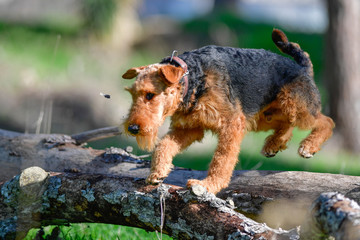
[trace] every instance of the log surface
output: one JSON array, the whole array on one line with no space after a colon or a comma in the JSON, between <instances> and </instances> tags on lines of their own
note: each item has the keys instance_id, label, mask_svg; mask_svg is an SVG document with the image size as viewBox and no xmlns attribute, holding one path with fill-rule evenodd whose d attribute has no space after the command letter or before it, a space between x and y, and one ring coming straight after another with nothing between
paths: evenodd
<instances>
[{"instance_id":1,"label":"log surface","mask_svg":"<svg viewBox=\"0 0 360 240\"><path fill-rule=\"evenodd\" d=\"M235 211L230 203L220 199L214 195L206 192L204 188L196 186L191 191L181 188L164 184L157 187L153 186L147 186L143 180L127 177L123 177L95 174L67 173L48 173L36 166L25 170L19 175L1 186L0 203L0 238L23 238L30 228L53 224L64 224L80 222L90 222L107 223L138 227L151 231L156 230L167 234L177 239L237 239L241 238L248 239L288 239L298 236L297 230L288 231L272 229L264 224L258 223Z\"/></svg>"},{"instance_id":2,"label":"log surface","mask_svg":"<svg viewBox=\"0 0 360 240\"><path fill-rule=\"evenodd\" d=\"M359 203L360 199L360 177L335 174L300 172L256 171L235 171L229 187L207 201L197 199L189 201L184 199L186 181L191 178L204 179L207 171L197 171L179 168L173 170L160 189L146 185L144 181L149 172L149 162L141 159L121 149L113 148L98 150L79 146L71 136L58 134L44 135L27 135L0 130L0 185L1 189L0 210L0 230L12 228L24 233L29 226L21 222L32 222L31 227L42 225L66 222L103 222L141 227L148 230L159 230L159 224L155 224L155 220L159 222L159 212L153 210L154 218L150 224L132 213L127 213L122 204L132 202L142 206L153 205L159 210L161 192L166 192L166 221L171 225L164 225L164 232L181 239L194 238L206 232L212 236L221 236L215 234L244 234L250 232L269 237L275 235L284 236L295 235L294 230L282 232L277 228L293 229L309 219L309 209L313 202L324 192L337 192ZM41 200L31 201L31 205L40 204L43 211L34 212L32 221L22 221L21 212L29 212L18 209L26 209L26 205L16 206L14 199L18 199L20 190L16 188L23 170L33 166L38 166L46 172L52 172L40 189L45 189L43 194L38 191ZM181 223L189 224L192 219L196 220L186 233L173 229ZM224 212L214 211L213 204L218 201L223 201L222 209L228 209ZM203 225L218 226L226 232L212 231L210 226L203 231L197 229L205 229ZM113 207L103 196L113 196ZM248 216L259 222L265 222L268 226L256 222L248 218ZM244 222L252 226L248 228L244 227ZM44 202L52 207L44 208ZM261 234L253 229L261 229ZM33 199L29 196L21 199ZM117 215L124 214L123 219ZM132 208L128 204L125 208ZM166 190L160 190L165 186Z\"/></svg>"}]
</instances>

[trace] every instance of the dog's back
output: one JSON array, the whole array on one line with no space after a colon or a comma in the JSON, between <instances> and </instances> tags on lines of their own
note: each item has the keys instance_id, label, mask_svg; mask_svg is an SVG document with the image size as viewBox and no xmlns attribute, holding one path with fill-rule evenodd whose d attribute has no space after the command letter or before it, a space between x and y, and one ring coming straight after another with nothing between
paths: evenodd
<instances>
[{"instance_id":1,"label":"dog's back","mask_svg":"<svg viewBox=\"0 0 360 240\"><path fill-rule=\"evenodd\" d=\"M205 84L201 79L206 79L205 73L210 72L217 72L219 76L227 77L230 79L222 79L229 84L224 84L224 88L228 88L229 96L232 101L239 99L244 112L248 116L255 114L262 108L274 100L282 87L286 84L290 83L300 75L303 75L307 68L290 59L263 49L242 49L229 47L211 46L207 46L202 48L185 53L178 56L188 63L189 69L191 79L196 79L194 89L199 88Z\"/></svg>"}]
</instances>

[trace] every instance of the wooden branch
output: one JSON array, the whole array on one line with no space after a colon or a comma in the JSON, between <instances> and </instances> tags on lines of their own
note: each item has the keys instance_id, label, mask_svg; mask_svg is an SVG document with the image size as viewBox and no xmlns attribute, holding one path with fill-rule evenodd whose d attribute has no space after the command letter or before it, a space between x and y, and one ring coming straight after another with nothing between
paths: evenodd
<instances>
[{"instance_id":1,"label":"wooden branch","mask_svg":"<svg viewBox=\"0 0 360 240\"><path fill-rule=\"evenodd\" d=\"M264 224L260 224L233 210L231 204L208 193L201 186L195 186L191 191L164 184L158 187L144 185L144 181L129 177L119 177L94 174L66 173L48 173L37 167L32 167L25 170L18 176L0 186L1 190L0 198L1 202L0 223L1 234L0 238L23 238L30 228L53 224L64 224L78 222L100 222L139 227L151 231L157 230L179 239L237 239L241 238L252 239L288 239L298 236L297 230L288 231L271 229Z\"/></svg>"},{"instance_id":2,"label":"wooden branch","mask_svg":"<svg viewBox=\"0 0 360 240\"><path fill-rule=\"evenodd\" d=\"M74 139L77 145L80 145L84 143L102 139L119 135L121 134L121 132L118 126L114 126L116 127L108 127L92 130L91 130L77 134L75 134L71 135L71 138Z\"/></svg>"},{"instance_id":3,"label":"wooden branch","mask_svg":"<svg viewBox=\"0 0 360 240\"><path fill-rule=\"evenodd\" d=\"M144 182L145 177L149 174L149 162L132 155L121 149L114 148L99 150L78 146L75 140L69 136L63 135L27 135L0 130L0 184L21 173L24 169L34 166L38 166L49 172L66 172L48 179L62 179L62 183L70 181L73 185L66 190L64 186L62 191L66 196L75 197L63 211L66 216L66 222L76 221L103 222L109 222L127 225L138 226L139 222L138 218L127 218L120 223L113 219L116 214L110 208L103 208L102 203L96 206L88 202L84 203L81 197L71 192L73 188L86 195L89 190L98 188L92 183L102 179L104 183L97 194L93 194L96 199L101 195L124 191L126 197L132 196L131 201L138 198L138 194L159 194L155 187L147 186ZM358 185L360 177L331 174L302 172L252 171L235 171L230 186L221 192L217 196L235 205L235 209L225 206L232 211L230 215L240 218L234 211L244 213L259 222L265 222L270 226L265 228L273 234L284 234L275 229L280 227L284 229L291 229L302 224L309 219L308 210L315 199L323 192L339 192L359 203L360 199L360 189ZM166 202L167 217L172 220L176 214L186 214L176 206L190 206L182 197L184 190L180 190L190 178L203 179L206 175L206 171L196 171L179 168L175 168L166 179L164 183L174 186L170 192L169 198ZM9 181L2 184L1 192L0 215L0 233L3 226L7 226L12 220L8 216L15 216L20 211L7 203L8 196L16 195L16 192L8 191ZM200 202L194 200L198 205L190 205L192 210L187 209L190 219L196 219L198 225L207 224L207 220L211 211ZM98 208L96 215L107 217L90 218L79 213L72 215L70 208L82 208L86 205L94 211ZM235 225L222 221L223 217L231 222L227 217L221 215L221 219L212 214L212 225L227 229L228 224L233 231ZM167 225L163 231L173 236L179 236L176 230ZM149 230L159 229L158 225L149 225L142 222L140 227ZM153 204L159 205L160 199L146 198ZM40 216L35 214L36 218L49 220L45 212ZM213 204L217 201L224 201L213 197L206 206ZM39 223L43 225L49 224L42 220ZM248 227L248 231L253 231L252 227ZM142 204L150 204L143 200ZM9 208L16 212L8 212ZM198 211L203 208L205 213ZM255 221L253 226L257 229ZM91 186L87 189L88 182ZM244 230L240 229L239 235ZM12 181L18 181L19 177ZM39 224L33 221L33 225ZM185 220L186 224L191 220ZM189 236L189 232L183 236ZM107 193L100 191L104 191L108 189ZM191 229L196 230L192 225ZM65 210L70 210L67 214ZM109 215L108 210L113 216Z\"/></svg>"}]
</instances>

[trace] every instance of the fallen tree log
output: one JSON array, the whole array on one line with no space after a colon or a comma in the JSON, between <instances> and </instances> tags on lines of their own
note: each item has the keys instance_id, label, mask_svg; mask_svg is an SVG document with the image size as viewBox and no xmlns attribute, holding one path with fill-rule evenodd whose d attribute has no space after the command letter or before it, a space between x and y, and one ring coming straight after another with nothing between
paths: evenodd
<instances>
[{"instance_id":1,"label":"fallen tree log","mask_svg":"<svg viewBox=\"0 0 360 240\"><path fill-rule=\"evenodd\" d=\"M241 238L254 239L290 239L299 235L296 230L289 231L272 229L263 224L258 223L233 210L232 205L206 192L204 188L196 185L191 191L181 188L164 184L158 187L152 186L146 186L143 180L139 180L129 177L120 177L95 174L65 173L48 173L36 166L25 170L18 176L1 186L0 205L1 210L0 215L0 238L23 238L30 228L51 224L62 224L78 222L100 222L139 227L151 231L157 230L179 239L237 239Z\"/></svg>"},{"instance_id":2,"label":"fallen tree log","mask_svg":"<svg viewBox=\"0 0 360 240\"><path fill-rule=\"evenodd\" d=\"M72 137L64 135L27 135L1 130L0 131L0 182L3 190L7 183L4 182L21 173L22 170L32 166L38 166L49 172L67 172L58 175L65 178L70 177L75 181L79 176L79 180L85 176L102 179L112 179L107 182L112 186L111 181L117 181L126 181L138 187L124 190L128 195L134 194L139 189L151 189L156 192L155 188L145 185L144 180L149 172L149 163L121 149L113 148L102 150L80 147ZM360 177L331 174L300 172L254 171L235 171L230 186L221 192L217 196L225 200L229 203L233 203L235 207L230 211L241 212L259 222L265 222L272 228L266 227L273 234L283 234L274 228L290 229L300 225L309 218L308 210L312 203L321 193L336 191L354 200L359 203L360 199L358 182ZM175 168L164 182L174 186L175 190L170 190L174 195L179 196L177 190L186 185L186 181L191 178L203 179L206 175L206 171L196 171L179 168ZM3 203L0 207L0 221L4 225L9 219ZM205 220L200 220L203 215L199 214L192 216L193 212L189 210L190 218L197 219L197 225ZM137 223L137 219L131 219L135 223L112 222L118 224L130 225ZM149 230L158 229L158 226L147 227L146 223L143 228ZM199 210L204 208L201 204L191 207ZM224 227L221 223L212 222L215 226ZM168 212L177 212L176 208L169 208ZM81 192L87 191L85 185L82 185ZM110 214L98 211L98 214L103 215ZM173 234L168 227L165 232ZM78 218L78 221L84 221L85 218ZM101 218L102 222L106 222L105 218ZM73 204L79 201L74 199ZM169 214L170 220L173 215ZM143 194L150 194L148 191ZM94 180L89 180L90 184ZM95 220L90 218L90 222Z\"/></svg>"},{"instance_id":3,"label":"fallen tree log","mask_svg":"<svg viewBox=\"0 0 360 240\"><path fill-rule=\"evenodd\" d=\"M19 174L25 169L32 166L38 166L47 171L60 171L105 174L139 178L144 178L149 174L148 161L144 161L137 157L121 149L115 148L100 150L78 146L78 142L70 136L57 134L43 135L21 134L0 129L0 176L0 182L4 182ZM360 177L335 174L300 172L258 171L234 171L233 177L230 186L217 195L224 199L231 197L239 208L246 213L258 215L261 211L264 203L271 202L277 199L300 199L302 203L306 202L307 206L323 192L336 191L360 203L360 188L358 184ZM192 178L203 179L206 175L206 171L192 171L180 168L175 168L166 180L165 183L184 187L188 179ZM84 134L76 134L75 136L84 136ZM94 131L90 131L92 136ZM107 135L110 131L105 131ZM115 128L115 132L119 131Z\"/></svg>"}]
</instances>

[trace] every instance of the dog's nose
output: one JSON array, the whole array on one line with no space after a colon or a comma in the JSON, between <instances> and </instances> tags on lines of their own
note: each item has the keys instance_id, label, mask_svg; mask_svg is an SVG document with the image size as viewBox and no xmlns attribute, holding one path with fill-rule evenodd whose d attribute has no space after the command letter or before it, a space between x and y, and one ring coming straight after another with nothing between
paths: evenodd
<instances>
[{"instance_id":1,"label":"dog's nose","mask_svg":"<svg viewBox=\"0 0 360 240\"><path fill-rule=\"evenodd\" d=\"M140 129L139 125L135 124L132 124L128 126L128 130L130 133L135 135L138 134L138 133Z\"/></svg>"}]
</instances>

